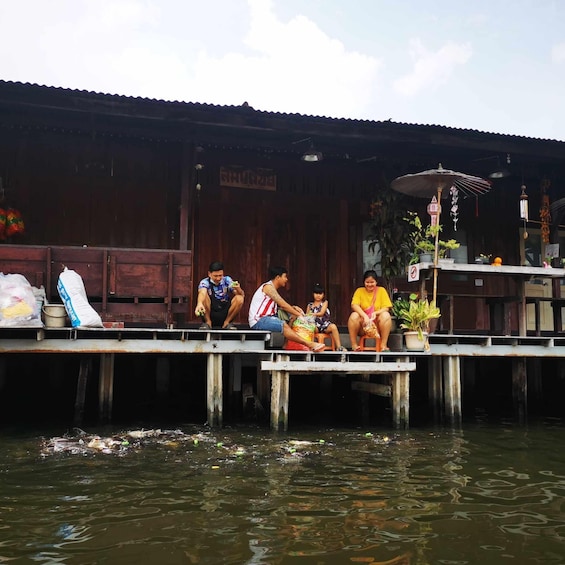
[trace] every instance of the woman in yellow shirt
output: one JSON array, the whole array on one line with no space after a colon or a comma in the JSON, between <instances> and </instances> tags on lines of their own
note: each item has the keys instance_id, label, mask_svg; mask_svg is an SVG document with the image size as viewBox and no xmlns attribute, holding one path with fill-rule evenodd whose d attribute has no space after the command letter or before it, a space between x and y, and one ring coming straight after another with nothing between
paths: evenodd
<instances>
[{"instance_id":1,"label":"woman in yellow shirt","mask_svg":"<svg viewBox=\"0 0 565 565\"><path fill-rule=\"evenodd\" d=\"M351 305L352 312L348 320L348 329L350 337L352 351L357 351L361 348L358 344L358 337L365 334L365 328L370 327L371 322L374 322L381 339L381 351L390 351L387 344L391 326L391 318L389 310L393 305L385 288L377 285L377 273L373 270L369 270L364 273L363 277L364 287L357 288L352 298Z\"/></svg>"}]
</instances>

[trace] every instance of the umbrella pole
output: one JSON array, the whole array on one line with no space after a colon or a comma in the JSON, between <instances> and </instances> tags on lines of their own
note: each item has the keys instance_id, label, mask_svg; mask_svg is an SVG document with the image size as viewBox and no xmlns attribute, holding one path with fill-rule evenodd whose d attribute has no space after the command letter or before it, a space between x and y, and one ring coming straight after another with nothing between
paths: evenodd
<instances>
[{"instance_id":1,"label":"umbrella pole","mask_svg":"<svg viewBox=\"0 0 565 565\"><path fill-rule=\"evenodd\" d=\"M436 304L437 294L438 263L439 255L439 229L438 229L435 236L434 257L433 280L433 293L432 298L434 306ZM440 224L441 208L442 187L440 184L437 189L438 213L437 218L437 222L438 228Z\"/></svg>"}]
</instances>

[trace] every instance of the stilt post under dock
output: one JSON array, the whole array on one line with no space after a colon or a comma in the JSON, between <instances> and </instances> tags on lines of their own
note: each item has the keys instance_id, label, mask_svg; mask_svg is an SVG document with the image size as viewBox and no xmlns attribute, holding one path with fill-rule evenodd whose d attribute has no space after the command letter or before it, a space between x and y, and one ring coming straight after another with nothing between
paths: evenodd
<instances>
[{"instance_id":1,"label":"stilt post under dock","mask_svg":"<svg viewBox=\"0 0 565 565\"><path fill-rule=\"evenodd\" d=\"M445 415L449 423L453 425L460 425L462 416L461 401L461 375L460 358L457 356L448 356L443 359L443 374Z\"/></svg>"},{"instance_id":2,"label":"stilt post under dock","mask_svg":"<svg viewBox=\"0 0 565 565\"><path fill-rule=\"evenodd\" d=\"M100 356L99 383L99 421L102 425L110 422L112 417L113 397L114 363L115 355L114 353L102 353Z\"/></svg>"},{"instance_id":3,"label":"stilt post under dock","mask_svg":"<svg viewBox=\"0 0 565 565\"><path fill-rule=\"evenodd\" d=\"M271 428L277 431L288 431L288 417L289 395L289 372L284 370L273 370L271 380ZM289 355L278 354L275 361L284 363L289 361Z\"/></svg>"},{"instance_id":4,"label":"stilt post under dock","mask_svg":"<svg viewBox=\"0 0 565 565\"><path fill-rule=\"evenodd\" d=\"M392 382L392 416L394 427L407 429L409 425L409 385L410 371L399 371L393 373L391 378ZM400 362L409 362L409 357L397 359Z\"/></svg>"},{"instance_id":5,"label":"stilt post under dock","mask_svg":"<svg viewBox=\"0 0 565 565\"><path fill-rule=\"evenodd\" d=\"M207 363L207 422L210 427L221 427L223 424L223 393L222 370L222 354L208 354Z\"/></svg>"},{"instance_id":6,"label":"stilt post under dock","mask_svg":"<svg viewBox=\"0 0 565 565\"><path fill-rule=\"evenodd\" d=\"M526 359L522 357L520 358L514 358L512 361L512 391L514 410L517 418L520 423L525 423L527 416L527 380Z\"/></svg>"},{"instance_id":7,"label":"stilt post under dock","mask_svg":"<svg viewBox=\"0 0 565 565\"><path fill-rule=\"evenodd\" d=\"M92 358L89 356L83 356L80 360L79 372L77 382L77 388L75 400L74 421L74 426L81 426L83 423L87 382L92 370Z\"/></svg>"},{"instance_id":8,"label":"stilt post under dock","mask_svg":"<svg viewBox=\"0 0 565 565\"><path fill-rule=\"evenodd\" d=\"M428 360L428 394L430 407L432 411L434 422L437 423L441 422L443 411L443 381L442 358L437 357L433 357Z\"/></svg>"}]
</instances>

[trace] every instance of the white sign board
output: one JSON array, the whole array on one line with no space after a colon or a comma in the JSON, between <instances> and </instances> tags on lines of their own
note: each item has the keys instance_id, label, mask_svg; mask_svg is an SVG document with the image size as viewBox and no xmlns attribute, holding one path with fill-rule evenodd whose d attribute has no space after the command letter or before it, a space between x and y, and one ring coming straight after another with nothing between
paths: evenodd
<instances>
[{"instance_id":1,"label":"white sign board","mask_svg":"<svg viewBox=\"0 0 565 565\"><path fill-rule=\"evenodd\" d=\"M415 282L419 280L420 278L420 269L419 265L409 265L408 268L408 282Z\"/></svg>"}]
</instances>

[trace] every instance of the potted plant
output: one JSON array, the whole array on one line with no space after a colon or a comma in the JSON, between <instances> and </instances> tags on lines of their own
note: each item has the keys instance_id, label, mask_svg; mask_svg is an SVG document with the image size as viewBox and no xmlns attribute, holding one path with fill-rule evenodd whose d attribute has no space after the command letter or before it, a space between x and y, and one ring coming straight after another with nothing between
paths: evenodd
<instances>
[{"instance_id":1,"label":"potted plant","mask_svg":"<svg viewBox=\"0 0 565 565\"><path fill-rule=\"evenodd\" d=\"M423 350L426 348L427 338L429 332L430 320L439 318L441 315L440 309L436 306L434 302L430 302L426 299L411 299L407 307L402 308L399 314L402 320L400 327L406 331L404 333L407 350Z\"/></svg>"},{"instance_id":2,"label":"potted plant","mask_svg":"<svg viewBox=\"0 0 565 565\"><path fill-rule=\"evenodd\" d=\"M403 335L401 329L401 324L405 322L404 318L402 316L402 311L409 308L409 300L398 294L394 294L392 302L391 315L392 321L391 332L389 336L388 344L391 351L402 351L403 345Z\"/></svg>"},{"instance_id":3,"label":"potted plant","mask_svg":"<svg viewBox=\"0 0 565 565\"><path fill-rule=\"evenodd\" d=\"M422 255L427 255L428 262L432 261L435 250L435 246L436 236L438 239L438 258L443 259L447 258L449 251L460 247L460 243L454 239L444 240L438 238L443 228L441 224L424 226L417 213L409 211L406 220L412 228L410 235L412 254L411 253L410 265L419 262L423 262Z\"/></svg>"},{"instance_id":4,"label":"potted plant","mask_svg":"<svg viewBox=\"0 0 565 565\"><path fill-rule=\"evenodd\" d=\"M400 296L392 300L391 317L396 321L396 328L400 329L401 324L405 322L402 314L404 310L408 309L410 305L410 300ZM411 297L416 297L412 293Z\"/></svg>"},{"instance_id":5,"label":"potted plant","mask_svg":"<svg viewBox=\"0 0 565 565\"><path fill-rule=\"evenodd\" d=\"M490 264L490 262L492 255L490 254L482 254L482 253L475 257L475 263L478 264Z\"/></svg>"},{"instance_id":6,"label":"potted plant","mask_svg":"<svg viewBox=\"0 0 565 565\"><path fill-rule=\"evenodd\" d=\"M435 244L431 237L430 226L425 228L420 218L416 212L409 211L407 216L404 219L411 228L409 235L410 259L409 263L414 264L420 262L430 262L432 259L432 255L435 249ZM426 255L427 257L422 258L421 255Z\"/></svg>"}]
</instances>

